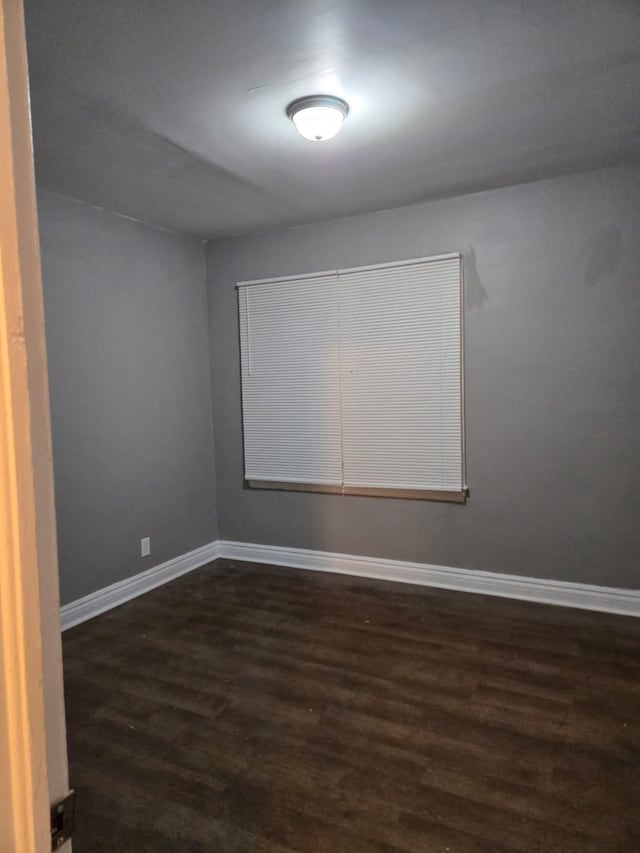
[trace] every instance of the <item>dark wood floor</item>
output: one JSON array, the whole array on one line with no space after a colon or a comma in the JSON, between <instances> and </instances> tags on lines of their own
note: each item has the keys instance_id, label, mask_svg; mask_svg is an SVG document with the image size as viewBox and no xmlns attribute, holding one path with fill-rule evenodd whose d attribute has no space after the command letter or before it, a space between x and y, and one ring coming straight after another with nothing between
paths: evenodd
<instances>
[{"instance_id":1,"label":"dark wood floor","mask_svg":"<svg viewBox=\"0 0 640 853\"><path fill-rule=\"evenodd\" d=\"M67 713L72 785L77 789L77 830L73 852L212 851L258 853L390 853L394 851L581 851L640 851L640 620L339 576L219 561L64 634Z\"/></svg>"}]
</instances>

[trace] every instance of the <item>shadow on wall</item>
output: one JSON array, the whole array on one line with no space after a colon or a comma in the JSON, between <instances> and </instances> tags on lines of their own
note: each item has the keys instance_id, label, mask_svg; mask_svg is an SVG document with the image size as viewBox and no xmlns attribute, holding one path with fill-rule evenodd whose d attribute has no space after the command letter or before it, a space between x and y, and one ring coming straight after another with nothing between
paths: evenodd
<instances>
[{"instance_id":1,"label":"shadow on wall","mask_svg":"<svg viewBox=\"0 0 640 853\"><path fill-rule=\"evenodd\" d=\"M620 259L621 233L618 227L615 226L600 230L590 241L587 248L588 254L585 275L585 286L592 288L596 286L603 275L613 275L617 270Z\"/></svg>"},{"instance_id":2,"label":"shadow on wall","mask_svg":"<svg viewBox=\"0 0 640 853\"><path fill-rule=\"evenodd\" d=\"M469 247L464 253L464 288L465 306L469 308L482 308L489 299L488 293L482 282L477 269L476 255L474 247Z\"/></svg>"}]
</instances>

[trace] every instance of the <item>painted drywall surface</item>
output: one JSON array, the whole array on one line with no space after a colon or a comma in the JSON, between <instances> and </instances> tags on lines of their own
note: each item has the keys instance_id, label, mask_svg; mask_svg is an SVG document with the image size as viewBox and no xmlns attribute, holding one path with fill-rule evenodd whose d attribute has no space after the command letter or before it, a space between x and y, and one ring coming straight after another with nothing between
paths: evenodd
<instances>
[{"instance_id":1,"label":"painted drywall surface","mask_svg":"<svg viewBox=\"0 0 640 853\"><path fill-rule=\"evenodd\" d=\"M638 389L640 294L640 169L631 166L530 184L296 229L209 243L207 253L220 536L225 539L300 547L631 588L640 587L640 489L640 396ZM466 405L469 499L467 505L249 490L243 487L240 382L235 281L395 260L463 249L465 256Z\"/></svg>"},{"instance_id":2,"label":"painted drywall surface","mask_svg":"<svg viewBox=\"0 0 640 853\"><path fill-rule=\"evenodd\" d=\"M217 534L204 257L201 243L44 192L38 194L51 404L61 593L63 604L214 540ZM140 538L151 536L151 557L140 558Z\"/></svg>"}]
</instances>

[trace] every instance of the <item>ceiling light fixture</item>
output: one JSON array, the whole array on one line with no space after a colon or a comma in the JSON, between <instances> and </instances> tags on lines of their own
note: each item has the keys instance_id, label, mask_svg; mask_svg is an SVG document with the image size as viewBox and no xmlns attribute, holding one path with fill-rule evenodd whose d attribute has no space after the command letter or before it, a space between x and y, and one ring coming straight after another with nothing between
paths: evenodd
<instances>
[{"instance_id":1,"label":"ceiling light fixture","mask_svg":"<svg viewBox=\"0 0 640 853\"><path fill-rule=\"evenodd\" d=\"M338 97L325 95L299 97L286 107L286 114L292 121L301 135L306 139L313 141L323 141L333 138L340 131L344 119L350 110L346 101Z\"/></svg>"}]
</instances>

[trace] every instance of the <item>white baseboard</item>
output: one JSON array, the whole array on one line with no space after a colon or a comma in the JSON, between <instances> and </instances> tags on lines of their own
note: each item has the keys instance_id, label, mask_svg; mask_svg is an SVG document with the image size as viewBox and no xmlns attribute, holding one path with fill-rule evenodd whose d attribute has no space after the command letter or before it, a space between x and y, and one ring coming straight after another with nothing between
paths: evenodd
<instances>
[{"instance_id":1,"label":"white baseboard","mask_svg":"<svg viewBox=\"0 0 640 853\"><path fill-rule=\"evenodd\" d=\"M220 553L217 541L201 547L99 590L61 607L61 627L63 631L124 603L218 558Z\"/></svg>"},{"instance_id":2,"label":"white baseboard","mask_svg":"<svg viewBox=\"0 0 640 853\"><path fill-rule=\"evenodd\" d=\"M263 563L300 569L330 572L481 594L640 617L640 590L623 589L424 564L303 549L218 540L65 605L61 609L61 628L65 630L126 602L220 557L241 561Z\"/></svg>"},{"instance_id":3,"label":"white baseboard","mask_svg":"<svg viewBox=\"0 0 640 853\"><path fill-rule=\"evenodd\" d=\"M332 572L481 594L640 617L640 590L623 589L455 568L294 548L260 545L220 540L218 544L219 556L236 560L271 564L309 570Z\"/></svg>"}]
</instances>

